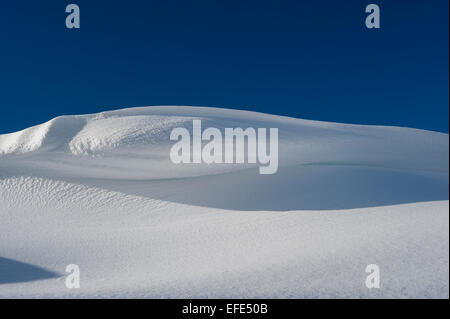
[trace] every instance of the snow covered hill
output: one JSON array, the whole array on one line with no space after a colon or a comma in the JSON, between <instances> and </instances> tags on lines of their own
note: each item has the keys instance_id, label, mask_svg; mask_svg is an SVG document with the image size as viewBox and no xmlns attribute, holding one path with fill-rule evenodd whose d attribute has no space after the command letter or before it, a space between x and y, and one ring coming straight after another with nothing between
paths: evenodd
<instances>
[{"instance_id":1,"label":"snow covered hill","mask_svg":"<svg viewBox=\"0 0 450 319\"><path fill-rule=\"evenodd\" d=\"M341 124L304 120L251 112L204 107L165 106L133 108L88 115L58 117L45 123L16 133L0 135L0 297L303 297L307 298L324 297L424 297L449 298L449 264L448 180L449 146L448 134L406 128ZM168 154L174 142L168 139L173 128L184 127L191 130L193 119L201 119L204 127L228 128L274 127L279 129L279 169L275 175L259 175L255 164L173 164ZM81 289L67 289L63 283L67 264L78 264L81 271ZM381 289L366 289L365 283L367 264L379 264L381 275Z\"/></svg>"}]
</instances>

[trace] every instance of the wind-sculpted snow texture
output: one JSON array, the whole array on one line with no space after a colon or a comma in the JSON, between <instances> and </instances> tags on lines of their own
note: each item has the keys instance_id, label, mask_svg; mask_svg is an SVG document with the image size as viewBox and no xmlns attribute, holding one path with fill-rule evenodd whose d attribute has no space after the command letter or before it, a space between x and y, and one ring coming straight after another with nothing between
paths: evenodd
<instances>
[{"instance_id":1,"label":"wind-sculpted snow texture","mask_svg":"<svg viewBox=\"0 0 450 319\"><path fill-rule=\"evenodd\" d=\"M34 297L57 298L161 298L271 297L276 298L449 298L449 213L448 190L449 136L445 134L408 128L354 125L303 120L251 112L204 107L165 106L133 108L88 115L58 117L45 123L16 133L0 135L0 298ZM175 164L170 161L170 131L178 126L191 130L194 119L202 119L202 128L279 128L279 169L275 175L259 175L257 164ZM81 288L67 289L65 283L65 267L70 264L80 265ZM369 290L365 285L367 264L376 264L380 267L381 288Z\"/></svg>"}]
</instances>

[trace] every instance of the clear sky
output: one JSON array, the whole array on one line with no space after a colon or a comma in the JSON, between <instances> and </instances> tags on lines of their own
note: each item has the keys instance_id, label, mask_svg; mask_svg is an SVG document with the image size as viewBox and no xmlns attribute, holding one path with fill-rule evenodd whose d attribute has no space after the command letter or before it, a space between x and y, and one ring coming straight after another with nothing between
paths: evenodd
<instances>
[{"instance_id":1,"label":"clear sky","mask_svg":"<svg viewBox=\"0 0 450 319\"><path fill-rule=\"evenodd\" d=\"M449 35L448 0L373 0L293 1L204 0L161 1L147 0L108 1L104 0L22 0L0 2L0 133L7 133L44 122L58 115L91 113L126 107L150 105L198 105L237 108L310 119L352 123L406 126L445 132L449 132ZM77 3L81 10L81 29L70 30L65 28L65 6L71 3ZM366 29L365 24L365 5L375 3L381 7L381 29Z\"/></svg>"}]
</instances>

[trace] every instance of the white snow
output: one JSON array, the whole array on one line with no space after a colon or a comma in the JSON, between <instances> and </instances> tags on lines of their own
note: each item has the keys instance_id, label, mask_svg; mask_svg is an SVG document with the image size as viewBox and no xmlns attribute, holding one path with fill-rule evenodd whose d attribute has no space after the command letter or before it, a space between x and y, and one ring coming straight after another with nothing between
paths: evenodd
<instances>
[{"instance_id":1,"label":"white snow","mask_svg":"<svg viewBox=\"0 0 450 319\"><path fill-rule=\"evenodd\" d=\"M88 115L58 117L46 123L11 134L0 135L0 298L40 297L51 298L121 297L216 298L224 297L323 298L449 298L449 211L448 192L449 134L398 127L352 125L304 120L251 112L213 108L165 106L133 108ZM279 171L273 175L259 175L257 166L245 164L197 164L175 165L169 159L171 129L178 127L192 128L193 119L201 119L203 128L210 127L275 127L279 129ZM81 289L67 289L65 285L65 266L76 263L81 269ZM381 276L381 289L367 289L365 284L367 264L379 264Z\"/></svg>"}]
</instances>

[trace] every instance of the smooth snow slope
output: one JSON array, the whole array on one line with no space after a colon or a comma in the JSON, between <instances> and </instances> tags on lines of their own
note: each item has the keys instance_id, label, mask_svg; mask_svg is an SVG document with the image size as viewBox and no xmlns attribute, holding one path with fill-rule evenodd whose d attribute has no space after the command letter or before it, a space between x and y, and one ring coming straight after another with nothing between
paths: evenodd
<instances>
[{"instance_id":1,"label":"smooth snow slope","mask_svg":"<svg viewBox=\"0 0 450 319\"><path fill-rule=\"evenodd\" d=\"M326 297L420 297L449 298L449 266L448 180L449 140L447 134L397 127L351 125L303 120L250 112L214 108L165 106L134 108L89 115L58 117L48 122L16 133L0 135L0 297L303 297L307 298ZM277 127L279 131L279 169L276 175L259 175L255 165L198 164L176 165L169 161L170 133L175 126L191 129L193 119L201 119L204 127ZM63 282L67 264L79 264L82 277L81 288L68 290ZM365 266L378 263L381 271L381 289L367 289L364 284L366 276Z\"/></svg>"}]
</instances>

